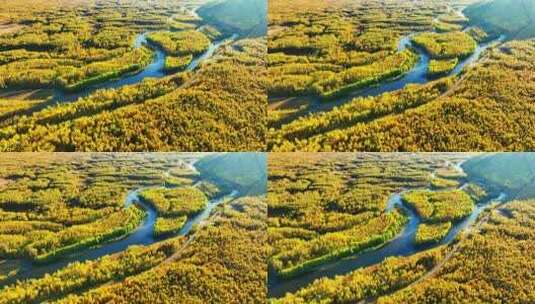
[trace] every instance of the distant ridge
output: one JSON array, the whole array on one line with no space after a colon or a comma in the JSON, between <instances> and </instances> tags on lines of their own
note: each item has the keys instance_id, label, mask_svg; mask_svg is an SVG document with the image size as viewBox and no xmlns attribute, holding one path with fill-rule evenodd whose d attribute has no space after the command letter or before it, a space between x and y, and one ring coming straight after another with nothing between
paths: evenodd
<instances>
[{"instance_id":1,"label":"distant ridge","mask_svg":"<svg viewBox=\"0 0 535 304\"><path fill-rule=\"evenodd\" d=\"M462 166L465 171L470 177L478 180L482 180L489 184L511 192L517 192L532 182L535 177L535 153L498 153L494 154L486 154L467 160Z\"/></svg>"},{"instance_id":2,"label":"distant ridge","mask_svg":"<svg viewBox=\"0 0 535 304\"><path fill-rule=\"evenodd\" d=\"M243 195L262 195L266 193L267 181L267 157L265 153L220 153L207 156L195 163L195 166L201 174L207 176L208 178L213 177L218 183L233 189L238 189Z\"/></svg>"},{"instance_id":3,"label":"distant ridge","mask_svg":"<svg viewBox=\"0 0 535 304\"><path fill-rule=\"evenodd\" d=\"M471 24L480 26L490 33L506 34L508 39L525 39L535 37L535 1L529 0L490 0L476 3L467 7L463 12L470 20Z\"/></svg>"},{"instance_id":4,"label":"distant ridge","mask_svg":"<svg viewBox=\"0 0 535 304\"><path fill-rule=\"evenodd\" d=\"M197 13L207 22L215 26L220 30L228 34L239 32L240 36L254 37L265 36L267 33L267 0L226 0L209 3L197 10Z\"/></svg>"}]
</instances>

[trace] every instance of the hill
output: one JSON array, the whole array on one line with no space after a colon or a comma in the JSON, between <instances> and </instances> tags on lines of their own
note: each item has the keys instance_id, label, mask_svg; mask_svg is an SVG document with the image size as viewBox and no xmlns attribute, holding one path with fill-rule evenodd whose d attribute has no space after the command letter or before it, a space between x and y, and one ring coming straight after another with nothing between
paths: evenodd
<instances>
[{"instance_id":1,"label":"hill","mask_svg":"<svg viewBox=\"0 0 535 304\"><path fill-rule=\"evenodd\" d=\"M212 154L203 158L194 165L202 175L210 176L214 176L218 183L231 188L236 188L243 194L253 195L260 194L265 194L267 182L266 153L230 153L226 154Z\"/></svg>"},{"instance_id":2,"label":"hill","mask_svg":"<svg viewBox=\"0 0 535 304\"><path fill-rule=\"evenodd\" d=\"M475 3L467 7L463 12L470 20L470 23L482 26L486 31L503 33L507 35L509 39L523 39L535 37L535 2L527 0L493 0Z\"/></svg>"},{"instance_id":3,"label":"hill","mask_svg":"<svg viewBox=\"0 0 535 304\"><path fill-rule=\"evenodd\" d=\"M266 35L267 31L267 0L230 0L221 2L217 1L212 4L205 5L196 12L206 21L217 27L224 32L237 32L241 35L256 37Z\"/></svg>"},{"instance_id":4,"label":"hill","mask_svg":"<svg viewBox=\"0 0 535 304\"><path fill-rule=\"evenodd\" d=\"M499 153L495 154L487 154L476 157L469 160L462 165L463 168L469 177L483 180L492 185L515 193L524 188L527 184L531 184L535 176L535 154L529 153Z\"/></svg>"}]
</instances>

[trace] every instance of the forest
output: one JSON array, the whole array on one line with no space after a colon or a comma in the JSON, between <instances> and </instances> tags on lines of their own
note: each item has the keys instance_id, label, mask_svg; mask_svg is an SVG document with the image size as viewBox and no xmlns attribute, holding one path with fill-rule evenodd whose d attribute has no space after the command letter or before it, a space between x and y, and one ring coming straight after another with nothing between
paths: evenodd
<instances>
[{"instance_id":1,"label":"forest","mask_svg":"<svg viewBox=\"0 0 535 304\"><path fill-rule=\"evenodd\" d=\"M192 1L179 2L166 0L142 1L81 0L75 2L62 0L52 1L23 1L7 0L0 10L0 24L6 23L20 26L19 30L0 35L0 151L256 151L265 149L265 131L266 96L263 79L265 75L264 59L266 43L264 37L239 36L221 32L193 12L203 4ZM219 17L219 13L207 8L213 18ZM229 0L228 8L233 10L236 0ZM240 18L233 18L226 23L238 22ZM244 31L253 24L242 25Z\"/></svg>"},{"instance_id":2,"label":"forest","mask_svg":"<svg viewBox=\"0 0 535 304\"><path fill-rule=\"evenodd\" d=\"M130 247L125 251L113 256L106 256L101 259L82 263L76 262L54 273L39 279L32 279L0 290L2 297L0 303L33 303L61 297L73 292L90 288L114 280L124 279L129 276L137 274L156 266L168 258L178 250L183 242L183 238L178 238L167 241L146 247Z\"/></svg>"},{"instance_id":3,"label":"forest","mask_svg":"<svg viewBox=\"0 0 535 304\"><path fill-rule=\"evenodd\" d=\"M51 303L134 303L147 303L176 301L183 302L258 303L265 300L266 258L267 253L265 227L266 218L264 201L256 196L237 200L219 209L207 226L197 233L195 237L187 247L183 246L184 239L180 237L171 239L146 247L132 247L117 255L104 257L98 260L72 264L65 268L45 277L18 283L0 290L0 303L34 303L47 299L52 299ZM233 266L226 263L231 259ZM73 276L79 279L72 280Z\"/></svg>"},{"instance_id":4,"label":"forest","mask_svg":"<svg viewBox=\"0 0 535 304\"><path fill-rule=\"evenodd\" d=\"M42 89L56 87L71 91L78 91L88 86L129 73L136 72L149 64L152 59L152 51L146 47L132 47L136 33L143 29L143 25L135 21L149 18L150 15L132 11L130 8L124 8L122 14L129 16L118 23L116 18L122 15L109 3L103 3L99 8L95 8L84 16L71 5L67 11L56 15L54 5L47 6L43 1L34 6L22 1L8 1L3 8L11 23L22 23L26 25L18 31L7 35L0 36L0 57L2 58L0 88L6 89L23 88ZM164 27L165 23L162 16L158 19L147 23L150 28ZM83 5L84 9L90 8ZM176 9L172 12L178 13Z\"/></svg>"},{"instance_id":5,"label":"forest","mask_svg":"<svg viewBox=\"0 0 535 304\"><path fill-rule=\"evenodd\" d=\"M281 231L270 227L275 223L289 222L294 219L297 211L312 208L324 216L330 214L317 203L313 207L288 198L301 196L308 191L308 202L314 197L310 192L319 187L312 177L330 172L347 183L336 181L322 183L322 187L339 187L333 192L341 196L317 195L316 200L327 199L331 205L341 201L345 190L354 191L356 186L367 187L372 194L385 189L395 180L402 185L387 191L399 194L402 200L412 205L421 219L415 232L404 232L369 252L356 253L339 262L330 261L286 284L286 278L275 279L276 273L270 273L269 303L440 303L530 303L535 301L533 271L535 264L534 246L535 210L533 185L535 178L532 153L463 154L459 153L404 154L394 153L304 153L273 153L269 165L270 170L268 200L268 236L277 240L287 239L287 250L306 243L317 237L317 233L307 233L303 226ZM439 241L458 225L457 221L465 216L464 208L474 208L481 210L449 241ZM438 177L465 183L459 190L430 190L430 181ZM360 197L355 197L356 202L367 201L368 208L376 208L377 203L369 201L364 191ZM414 184L414 176L424 176L428 183ZM390 200L382 199L385 213L391 211ZM294 195L287 196L284 205L279 199L284 191ZM271 242L273 254L279 251L278 242ZM499 192L506 199L487 200ZM276 210L270 206L274 195ZM326 228L333 224L332 220L322 226ZM442 210L426 211L431 206ZM366 225L366 221L360 221L358 225Z\"/></svg>"},{"instance_id":6,"label":"forest","mask_svg":"<svg viewBox=\"0 0 535 304\"><path fill-rule=\"evenodd\" d=\"M159 236L176 233L181 229L186 222L188 218L200 212L205 209L208 202L207 195L198 187L188 186L190 187L166 188L152 188L141 191L139 195L141 200L150 204L155 208L159 216L156 221L154 232L155 236ZM217 189L203 188L209 190L209 196L219 192L216 185L210 184Z\"/></svg>"},{"instance_id":7,"label":"forest","mask_svg":"<svg viewBox=\"0 0 535 304\"><path fill-rule=\"evenodd\" d=\"M534 148L531 117L533 96L534 84L532 77L535 42L532 22L525 16L535 8L529 1L519 1L526 9L507 0L492 0L480 5L472 1L419 1L417 10L413 2L395 0L387 3L373 0L316 2L308 1L288 2L275 0L270 7L268 45L268 123L267 145L269 151L375 151L379 152L400 151L524 151ZM407 60L398 60L403 55Z\"/></svg>"},{"instance_id":8,"label":"forest","mask_svg":"<svg viewBox=\"0 0 535 304\"><path fill-rule=\"evenodd\" d=\"M474 202L466 192L462 190L440 191L425 191L413 191L405 193L402 197L403 201L416 210L418 214L424 221L435 222L439 222L456 221L470 214L473 210L474 206Z\"/></svg>"},{"instance_id":9,"label":"forest","mask_svg":"<svg viewBox=\"0 0 535 304\"><path fill-rule=\"evenodd\" d=\"M197 55L205 51L210 46L210 40L201 32L194 30L184 30L177 32L156 32L150 33L147 37L148 41L157 45L163 49L166 53L174 55Z\"/></svg>"},{"instance_id":10,"label":"forest","mask_svg":"<svg viewBox=\"0 0 535 304\"><path fill-rule=\"evenodd\" d=\"M387 207L390 194L404 188L415 189L424 189L429 188L434 170L446 172L451 169L445 164L445 160L454 160L457 156L416 157L405 155L358 154L336 153L327 155L312 153L270 153L268 160L268 213L269 217L268 230L272 252L269 264L279 277L286 278L295 277L321 265L383 245L396 237L408 222L407 214L403 209L395 208L391 210ZM474 206L470 195L461 190L430 192L422 190L414 190L403 195L402 199L415 208L424 220L430 223L455 221L465 216ZM432 210L424 214L425 208Z\"/></svg>"},{"instance_id":11,"label":"forest","mask_svg":"<svg viewBox=\"0 0 535 304\"><path fill-rule=\"evenodd\" d=\"M97 157L93 160L90 155L81 154L56 156L51 154L36 157L35 162L25 158L31 155L22 153L20 157L4 158L2 166L2 179L6 182L0 191L0 205L2 216L0 231L2 242L0 253L3 258L27 258L43 263L80 250L128 235L140 225L146 215L144 209L135 204L123 207L128 191L141 179L141 185L161 185L163 181L158 169L164 168L165 163L147 167L145 171L136 172L135 160L113 156ZM125 163L125 169L116 168L113 163ZM74 161L78 157L82 158L78 164ZM151 160L143 160L149 165Z\"/></svg>"},{"instance_id":12,"label":"forest","mask_svg":"<svg viewBox=\"0 0 535 304\"><path fill-rule=\"evenodd\" d=\"M438 59L442 59L461 58L466 57L475 51L476 47L476 42L470 35L463 32L455 31L456 32L438 33L423 33L415 36L411 39L416 45L423 48L430 54L431 58Z\"/></svg>"},{"instance_id":13,"label":"forest","mask_svg":"<svg viewBox=\"0 0 535 304\"><path fill-rule=\"evenodd\" d=\"M415 29L423 30L431 27L431 21L427 15L435 13L438 8L427 5L421 7L420 15L407 22L410 6L400 2L385 8L380 1L356 2L336 1L330 5L309 1L299 1L290 5L283 1L273 1L269 12L268 67L269 74L268 93L270 98L303 95L320 95L325 101L351 90L367 86L402 75L412 68L417 63L417 55L408 49L398 52L397 39ZM381 18L386 12L394 17L388 21ZM387 28L387 23L395 25L391 28Z\"/></svg>"},{"instance_id":14,"label":"forest","mask_svg":"<svg viewBox=\"0 0 535 304\"><path fill-rule=\"evenodd\" d=\"M204 209L208 201L207 197L202 191L195 187L181 187L177 188L171 189L164 188L143 190L140 194L141 199L155 207L159 214L167 216L172 216L191 215L197 213L203 209Z\"/></svg>"},{"instance_id":15,"label":"forest","mask_svg":"<svg viewBox=\"0 0 535 304\"><path fill-rule=\"evenodd\" d=\"M221 187L208 173L197 171L195 163L208 156L197 153L17 153L0 159L0 303L110 303L196 302L210 302L257 303L266 298L265 282L267 275L266 211L265 192L252 197L235 191L231 194L227 185L235 183L231 175L240 171L228 170L229 176L220 177ZM210 163L237 161L233 155L215 154L210 156ZM262 167L243 165L241 169L258 177L250 183L257 184L262 177L258 172ZM238 159L253 163L257 155L253 153L239 155ZM138 297L141 290L145 297Z\"/></svg>"},{"instance_id":16,"label":"forest","mask_svg":"<svg viewBox=\"0 0 535 304\"><path fill-rule=\"evenodd\" d=\"M266 222L265 201L257 197L250 197L237 200L220 208L210 224L197 233L195 238L187 247L156 267L144 273L130 277L124 281L102 286L79 295L71 295L56 303L107 303L111 302L122 303L146 303L179 301L186 303L260 303L265 301L266 297L265 281L267 276L266 267L267 250L265 228Z\"/></svg>"},{"instance_id":17,"label":"forest","mask_svg":"<svg viewBox=\"0 0 535 304\"><path fill-rule=\"evenodd\" d=\"M487 222L483 224L478 232L473 234L471 238L466 238L461 241L455 253L433 277L416 283L403 290L398 291L389 296L379 299L376 303L395 303L406 302L431 303L438 298L451 303L476 302L530 303L535 300L533 292L533 279L531 271L534 267L533 242L534 213L533 200L513 201L493 212L489 216Z\"/></svg>"}]
</instances>

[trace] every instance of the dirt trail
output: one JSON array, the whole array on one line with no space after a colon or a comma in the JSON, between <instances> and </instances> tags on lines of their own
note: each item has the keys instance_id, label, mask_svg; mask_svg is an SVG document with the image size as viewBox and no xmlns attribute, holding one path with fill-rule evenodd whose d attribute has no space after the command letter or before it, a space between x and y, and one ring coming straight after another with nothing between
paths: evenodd
<instances>
[{"instance_id":1,"label":"dirt trail","mask_svg":"<svg viewBox=\"0 0 535 304\"><path fill-rule=\"evenodd\" d=\"M171 263L179 259L183 253L190 243L196 239L197 233L195 233L189 237L176 252L163 261L159 266L164 264ZM222 213L218 211L214 213L214 214L204 221L199 223L199 224L196 229L201 229L204 227L209 225L214 222L217 217Z\"/></svg>"},{"instance_id":2,"label":"dirt trail","mask_svg":"<svg viewBox=\"0 0 535 304\"><path fill-rule=\"evenodd\" d=\"M150 271L156 267L161 267L162 265L169 264L180 259L183 253L186 249L197 237L197 232L188 237L187 239L175 253L165 259L159 264L136 275L140 275L140 274L145 272ZM199 230L206 226L211 224L221 215L221 211L216 211L206 219L198 224L196 230ZM98 288L117 284L122 282L128 278L127 277L120 280L112 281L102 284ZM224 204L228 204L237 199L238 198L234 198L224 203ZM122 253L116 253L117 256Z\"/></svg>"},{"instance_id":3,"label":"dirt trail","mask_svg":"<svg viewBox=\"0 0 535 304\"><path fill-rule=\"evenodd\" d=\"M433 277L458 251L462 243L459 241L449 250L442 260L423 276L406 286L393 292L398 292L405 289L408 289L424 281ZM467 227L465 231L465 236L476 232L480 229L483 224L487 223L490 217L491 211L478 222L471 227ZM378 297L370 297L357 303L361 304L367 304L376 303ZM489 210L494 210L502 206L509 201L498 204ZM387 295L381 295L380 297Z\"/></svg>"}]
</instances>

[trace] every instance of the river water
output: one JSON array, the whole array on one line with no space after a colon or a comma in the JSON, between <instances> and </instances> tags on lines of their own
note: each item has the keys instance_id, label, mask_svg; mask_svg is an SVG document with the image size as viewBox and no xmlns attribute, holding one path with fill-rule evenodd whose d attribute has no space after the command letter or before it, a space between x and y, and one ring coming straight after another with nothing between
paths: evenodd
<instances>
[{"instance_id":1,"label":"river water","mask_svg":"<svg viewBox=\"0 0 535 304\"><path fill-rule=\"evenodd\" d=\"M18 273L3 282L0 287L9 285L19 280L42 277L47 273L51 273L68 265L73 262L80 262L97 259L103 256L121 252L133 245L149 245L154 243L163 239L154 237L154 227L157 217L157 211L149 204L143 202L139 196L140 191L148 188L146 187L133 190L128 193L124 203L125 208L135 204L143 208L147 214L141 225L135 231L121 239L90 248L68 255L62 257L57 261L46 264L34 264L28 260L21 260L21 267ZM172 236L185 236L190 232L194 225L198 224L206 220L210 215L213 209L226 201L230 200L239 196L239 192L234 190L229 194L223 195L217 198L210 200L205 208L199 213L189 218L179 232Z\"/></svg>"},{"instance_id":2,"label":"river water","mask_svg":"<svg viewBox=\"0 0 535 304\"><path fill-rule=\"evenodd\" d=\"M105 89L116 89L125 86L139 83L147 78L161 78L167 76L164 70L166 56L165 52L158 47L148 42L146 37L152 32L148 31L137 36L134 43L134 48L139 48L146 44L153 50L154 54L153 61L141 71L137 73L123 75L122 77L87 87L77 92L73 93L66 92L60 89L55 89L51 103L56 103L71 102L91 94L98 90ZM184 71L193 71L204 61L212 57L216 50L222 45L237 38L237 34L233 34L231 37L215 41L210 44L207 50L200 55L195 57Z\"/></svg>"},{"instance_id":3,"label":"river water","mask_svg":"<svg viewBox=\"0 0 535 304\"><path fill-rule=\"evenodd\" d=\"M405 49L409 48L417 52L419 56L419 61L408 73L396 80L386 82L376 86L356 91L352 97L356 97L377 96L387 92L398 90L403 88L409 84L423 84L435 79L427 77L427 72L430 60L429 54L421 48L418 47L411 42L412 33L401 38L397 45L398 52L404 51ZM479 44L471 55L465 58L460 60L456 67L447 76L452 76L460 74L465 67L469 66L478 60L483 52L491 46L504 41L506 37L503 34L494 40ZM458 15L466 18L461 11L455 11Z\"/></svg>"},{"instance_id":4,"label":"river water","mask_svg":"<svg viewBox=\"0 0 535 304\"><path fill-rule=\"evenodd\" d=\"M309 106L297 114L301 116L311 113L329 111L346 103L355 98L362 97L373 97L381 95L385 93L399 90L410 84L424 84L438 78L428 77L427 72L430 60L429 55L422 49L414 45L411 41L412 34L402 37L398 43L397 50L400 52L408 48L412 49L418 53L419 59L417 63L410 71L395 79L388 81L384 81L379 84L361 89L358 89L343 96L326 101L317 96L311 96L290 98L285 100L281 104L289 104L299 100L305 99L309 104ZM483 52L491 46L504 41L506 37L502 34L500 37L489 42L478 44L474 52L469 56L460 60L456 67L447 76L452 76L460 74L464 68L479 60Z\"/></svg>"},{"instance_id":5,"label":"river water","mask_svg":"<svg viewBox=\"0 0 535 304\"><path fill-rule=\"evenodd\" d=\"M404 190L392 194L388 200L385 212L390 212L396 208L403 210L408 217L408 222L400 234L395 238L382 246L362 253L324 264L312 269L308 272L293 278L283 279L278 278L274 270L270 270L268 281L268 291L269 297L282 297L288 292L294 292L308 285L318 278L332 278L338 275L343 275L361 268L371 266L381 262L388 257L403 256L408 256L441 245L448 244L453 241L460 232L470 227L476 220L479 215L490 202L503 202L506 198L506 193L501 193L476 204L473 211L469 216L454 224L444 239L437 244L431 245L415 245L413 241L418 227L421 222L420 217L410 208L404 204L401 198L404 192L410 190ZM460 164L456 164L455 168L462 170ZM458 188L462 189L467 184L463 184Z\"/></svg>"}]
</instances>

